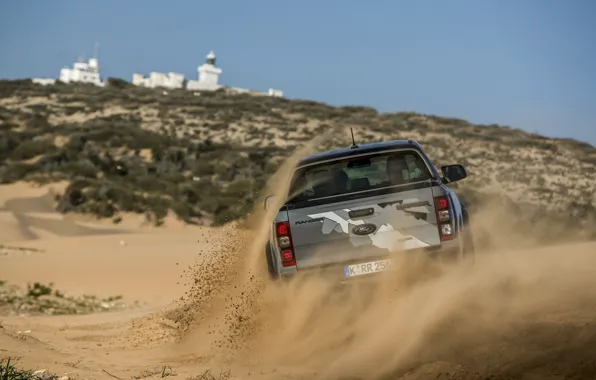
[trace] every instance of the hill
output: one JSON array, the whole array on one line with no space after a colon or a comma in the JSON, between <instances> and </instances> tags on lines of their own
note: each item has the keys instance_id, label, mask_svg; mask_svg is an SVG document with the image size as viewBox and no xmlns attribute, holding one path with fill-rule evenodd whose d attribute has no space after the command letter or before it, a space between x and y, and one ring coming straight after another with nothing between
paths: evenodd
<instances>
[{"instance_id":1,"label":"hill","mask_svg":"<svg viewBox=\"0 0 596 380\"><path fill-rule=\"evenodd\" d=\"M347 146L349 136L340 128L353 125L358 141L377 141L409 138L418 140L438 165L449 163L463 163L471 174L457 189L473 208L494 199L506 205L507 212L542 222L540 229L545 237L554 238L547 227L549 218L565 219L574 230L592 231L596 218L596 148L589 144L569 139L554 139L499 125L475 125L463 120L408 112L382 113L367 107L334 107L317 102L231 93L225 91L195 93L182 90L168 91L136 87L117 79L110 79L108 86L102 88L89 85L37 85L28 80L0 81L0 182L6 184L23 180L41 183L67 181L71 184L56 199L58 211L89 214L119 222L126 213L144 213L150 222L160 225L170 210L187 223L219 225L242 217L250 211L269 177L296 148L324 133L338 131L318 149Z\"/></svg>"}]
</instances>

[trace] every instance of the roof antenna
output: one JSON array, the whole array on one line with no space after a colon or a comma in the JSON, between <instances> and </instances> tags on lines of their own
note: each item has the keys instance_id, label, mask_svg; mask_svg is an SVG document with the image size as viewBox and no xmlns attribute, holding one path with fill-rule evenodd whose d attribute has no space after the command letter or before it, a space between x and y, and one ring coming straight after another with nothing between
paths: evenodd
<instances>
[{"instance_id":1,"label":"roof antenna","mask_svg":"<svg viewBox=\"0 0 596 380\"><path fill-rule=\"evenodd\" d=\"M355 143L354 132L353 134L353 129L351 126L350 128L352 140L352 144L351 149L359 148L357 147L359 146Z\"/></svg>"}]
</instances>

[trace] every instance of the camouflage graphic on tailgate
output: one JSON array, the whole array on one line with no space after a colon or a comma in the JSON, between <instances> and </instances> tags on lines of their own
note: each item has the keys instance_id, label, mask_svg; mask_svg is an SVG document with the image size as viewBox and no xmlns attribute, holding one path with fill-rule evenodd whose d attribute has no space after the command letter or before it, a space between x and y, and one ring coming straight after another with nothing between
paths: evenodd
<instances>
[{"instance_id":1,"label":"camouflage graphic on tailgate","mask_svg":"<svg viewBox=\"0 0 596 380\"><path fill-rule=\"evenodd\" d=\"M411 198L384 203L358 206L354 209L344 209L306 215L312 219L305 221L297 221L296 224L317 222L321 223L321 231L325 236L334 232L348 234L350 243L355 247L370 245L389 250L390 252L430 246L439 243L435 218L432 205L428 201L415 198ZM351 218L350 213L355 213L363 209L368 216Z\"/></svg>"}]
</instances>

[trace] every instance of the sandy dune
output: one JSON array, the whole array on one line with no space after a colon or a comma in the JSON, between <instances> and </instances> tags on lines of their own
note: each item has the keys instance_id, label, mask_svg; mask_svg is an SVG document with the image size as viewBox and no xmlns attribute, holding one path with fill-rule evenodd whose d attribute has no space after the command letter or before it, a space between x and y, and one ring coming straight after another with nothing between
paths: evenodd
<instances>
[{"instance_id":1,"label":"sandy dune","mask_svg":"<svg viewBox=\"0 0 596 380\"><path fill-rule=\"evenodd\" d=\"M43 253L0 255L0 279L13 283L54 282L61 291L107 296L122 295L129 302L139 301L138 305L126 311L77 316L5 317L0 320L0 357L18 356L22 365L82 379L137 378L159 378L167 365L181 378L200 375L210 369L215 376L230 370L232 378L281 379L426 379L430 378L473 379L596 379L596 244L584 243L557 247L502 251L482 254L473 267L406 266L400 279L391 279L369 288L357 287L338 289L322 279L306 284L289 283L285 286L270 286L258 260L264 229L258 222L251 231L241 231L232 226L220 229L179 226L175 221L160 229L136 227L132 222L119 229L102 223L84 223L55 214L48 207L48 188L0 187L3 217L2 244L43 249Z\"/></svg>"},{"instance_id":2,"label":"sandy dune","mask_svg":"<svg viewBox=\"0 0 596 380\"><path fill-rule=\"evenodd\" d=\"M179 296L185 290L180 283L181 270L192 264L197 256L207 251L208 244L202 236L217 235L217 231L204 227L181 227L176 220L168 220L168 229L141 228L130 222L118 227L108 222L80 221L85 218L56 213L53 208L52 195L53 187L34 188L25 183L0 187L0 196L3 227L1 231L0 243L9 247L33 248L41 251L34 254L11 254L1 258L0 278L10 283L23 286L30 282L54 283L58 289L80 294L92 294L103 297L121 295L131 302L136 301L152 305L156 302L167 303Z\"/></svg>"}]
</instances>

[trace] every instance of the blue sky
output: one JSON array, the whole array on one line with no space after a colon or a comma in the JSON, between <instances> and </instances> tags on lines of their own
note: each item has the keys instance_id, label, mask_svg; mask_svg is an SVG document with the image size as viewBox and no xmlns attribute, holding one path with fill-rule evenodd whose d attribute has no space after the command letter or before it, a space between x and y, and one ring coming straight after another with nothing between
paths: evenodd
<instances>
[{"instance_id":1,"label":"blue sky","mask_svg":"<svg viewBox=\"0 0 596 380\"><path fill-rule=\"evenodd\" d=\"M42 1L20 0L0 3L0 78L57 77L61 67L72 64L80 55L92 56L95 41L100 43L99 55L102 74L131 80L132 72L169 71L180 72L193 79L197 76L196 69L211 48L215 51L223 74L220 80L223 84L266 91L270 87L282 89L287 97L318 100L337 105L370 105L382 111L413 111L461 118L478 123L498 123L557 137L574 137L596 145L596 0L305 0L299 1L265 0L170 0L166 1L146 0Z\"/></svg>"}]
</instances>

